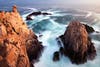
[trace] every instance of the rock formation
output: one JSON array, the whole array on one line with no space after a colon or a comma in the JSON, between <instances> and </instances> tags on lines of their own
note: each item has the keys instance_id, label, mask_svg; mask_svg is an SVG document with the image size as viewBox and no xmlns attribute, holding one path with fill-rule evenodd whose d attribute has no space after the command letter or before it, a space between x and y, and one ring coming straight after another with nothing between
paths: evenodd
<instances>
[{"instance_id":1,"label":"rock formation","mask_svg":"<svg viewBox=\"0 0 100 67\"><path fill-rule=\"evenodd\" d=\"M59 61L60 60L60 56L58 51L56 51L55 53L54 51L53 60L54 61Z\"/></svg>"},{"instance_id":2,"label":"rock formation","mask_svg":"<svg viewBox=\"0 0 100 67\"><path fill-rule=\"evenodd\" d=\"M35 59L36 57L39 53L39 52L42 48L41 44L37 39L36 35L31 31L33 30L29 30L27 26L23 21L16 8L16 6L13 6L13 8L11 12L3 12L5 11L0 12L0 67L31 67L30 63L33 58L35 54ZM34 54L32 54L33 52ZM32 55L33 57L31 57Z\"/></svg>"},{"instance_id":3,"label":"rock formation","mask_svg":"<svg viewBox=\"0 0 100 67\"><path fill-rule=\"evenodd\" d=\"M33 16L44 15L52 15L50 13L44 12L43 13L40 11L36 12L34 12L30 14L26 17L26 20L34 20L30 17Z\"/></svg>"},{"instance_id":4,"label":"rock formation","mask_svg":"<svg viewBox=\"0 0 100 67\"><path fill-rule=\"evenodd\" d=\"M72 21L67 28L67 29L64 34L65 35L60 36L61 39L63 43L64 48L63 46L64 51L64 55L69 57L72 62L72 63L79 64L83 63L87 61L87 59L94 59L96 55L96 51L94 46L92 42L91 41L90 37L88 35L88 31L87 31L85 26L79 22L77 21Z\"/></svg>"},{"instance_id":5,"label":"rock formation","mask_svg":"<svg viewBox=\"0 0 100 67\"><path fill-rule=\"evenodd\" d=\"M93 27L86 25L88 24L82 24L85 26L86 30L88 33L92 33L96 31L92 28Z\"/></svg>"}]
</instances>

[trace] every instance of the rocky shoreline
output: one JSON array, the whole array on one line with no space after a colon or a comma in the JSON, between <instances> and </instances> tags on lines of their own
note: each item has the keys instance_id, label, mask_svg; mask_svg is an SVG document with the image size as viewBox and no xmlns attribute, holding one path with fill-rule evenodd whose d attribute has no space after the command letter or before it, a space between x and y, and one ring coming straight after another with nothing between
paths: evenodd
<instances>
[{"instance_id":1,"label":"rocky shoreline","mask_svg":"<svg viewBox=\"0 0 100 67\"><path fill-rule=\"evenodd\" d=\"M29 30L27 26L23 20L22 19L18 11L16 6L13 6L13 8L11 12L3 12L5 11L0 12L0 67L33 67L33 64L31 64L32 60L35 60L39 58L39 54L40 55L43 48L43 45L42 47L41 42L39 42L37 37L32 30Z\"/></svg>"},{"instance_id":2,"label":"rocky shoreline","mask_svg":"<svg viewBox=\"0 0 100 67\"><path fill-rule=\"evenodd\" d=\"M22 19L22 18L19 13L16 6L13 6L13 8L11 12L7 12L1 11L0 14L0 67L34 67L34 63L39 60L39 56L40 57L44 47L43 46L41 42L39 42L38 38L33 31L28 29L27 25L25 23ZM65 33L57 39L60 39L62 41L63 45L63 47L61 44L59 40L58 41L59 47L60 45L59 51L54 52L53 62L54 61L59 61L61 56L65 55L63 56L69 57L72 63L77 64L82 64L86 62L87 62L88 58L89 60L93 60L95 58L96 54L96 50L93 43L92 42L90 36L89 38L89 34L95 31L93 28L85 24L83 24L78 21L72 21L66 29ZM28 15L26 18L26 20L32 20L31 16L36 15L34 16L41 15L52 15L48 13L34 12L36 13L32 12L34 13ZM40 37L42 36L41 34Z\"/></svg>"}]
</instances>

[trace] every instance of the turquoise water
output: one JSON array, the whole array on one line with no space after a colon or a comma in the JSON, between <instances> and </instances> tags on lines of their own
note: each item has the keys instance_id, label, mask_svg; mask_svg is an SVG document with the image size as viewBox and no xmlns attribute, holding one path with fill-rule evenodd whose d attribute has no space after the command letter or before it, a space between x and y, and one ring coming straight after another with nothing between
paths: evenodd
<instances>
[{"instance_id":1,"label":"turquoise water","mask_svg":"<svg viewBox=\"0 0 100 67\"><path fill-rule=\"evenodd\" d=\"M93 27L96 31L100 32L100 14L97 14L94 12L79 10L67 10L53 9L49 9L42 12L48 12L52 14L53 15L43 16L44 15L35 16L31 17L34 19L31 21L26 21L25 18L29 13L27 13L23 15L22 16L24 20L25 20L28 25L28 27L34 31L39 38L38 38L43 44L46 48L45 48L43 53L41 57L40 56L40 61L36 63L35 62L35 67L100 67L100 33L96 33L96 32L90 35L92 37L92 41L93 41L95 48L96 46L97 54L96 58L92 61L88 61L84 64L76 65L71 63L69 59L69 58L62 56L64 57L60 58L60 61L54 62L53 63L52 57L53 59L53 54L54 52L59 50L59 46L57 42L56 38L63 34L64 34L65 31L67 26L70 22L71 21L76 19L80 21L82 23L88 24L89 25ZM33 11L37 11L39 10L35 10ZM41 37L39 36L42 35Z\"/></svg>"}]
</instances>

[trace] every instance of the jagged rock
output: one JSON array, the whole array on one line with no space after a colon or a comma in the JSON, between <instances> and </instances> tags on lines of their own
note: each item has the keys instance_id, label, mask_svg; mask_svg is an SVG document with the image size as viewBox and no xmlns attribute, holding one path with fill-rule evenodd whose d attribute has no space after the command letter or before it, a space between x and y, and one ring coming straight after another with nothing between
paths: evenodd
<instances>
[{"instance_id":1,"label":"jagged rock","mask_svg":"<svg viewBox=\"0 0 100 67\"><path fill-rule=\"evenodd\" d=\"M40 10L39 12L34 12L30 14L26 17L26 20L34 20L30 17L33 16L41 15L41 14Z\"/></svg>"},{"instance_id":2,"label":"jagged rock","mask_svg":"<svg viewBox=\"0 0 100 67\"><path fill-rule=\"evenodd\" d=\"M13 12L14 12L18 13L17 8L16 4L15 6L14 4L12 11Z\"/></svg>"},{"instance_id":3,"label":"jagged rock","mask_svg":"<svg viewBox=\"0 0 100 67\"><path fill-rule=\"evenodd\" d=\"M28 52L33 52L40 50L41 45L37 39L36 35L30 30L29 30L27 26L23 21L17 10L17 7L15 6L13 6L12 12L3 12L5 11L0 12L0 67L30 67L33 65L30 66L30 62L29 60L31 54L33 54ZM32 43L31 43L28 41L32 41ZM32 57L31 59L33 59ZM35 44L35 47L34 46ZM35 48L35 51L34 50Z\"/></svg>"},{"instance_id":4,"label":"jagged rock","mask_svg":"<svg viewBox=\"0 0 100 67\"><path fill-rule=\"evenodd\" d=\"M41 42L39 42L36 35L34 35L32 31L30 31L30 35L28 40L26 41L26 45L28 56L30 61L34 60L38 60L41 55L42 49L43 51L43 45L42 47Z\"/></svg>"},{"instance_id":5,"label":"jagged rock","mask_svg":"<svg viewBox=\"0 0 100 67\"><path fill-rule=\"evenodd\" d=\"M88 60L86 59L94 59L96 55L96 51L94 46L92 42L91 41L91 40L88 35L88 33L84 25L77 21L72 21L67 28L67 29L64 34L65 35L60 36L61 40L62 40L64 48L64 55L69 57L72 62L72 63L79 64L84 63Z\"/></svg>"},{"instance_id":6,"label":"jagged rock","mask_svg":"<svg viewBox=\"0 0 100 67\"><path fill-rule=\"evenodd\" d=\"M94 30L93 27L86 25L88 24L82 24L85 26L86 30L88 33L92 33L96 31Z\"/></svg>"},{"instance_id":7,"label":"jagged rock","mask_svg":"<svg viewBox=\"0 0 100 67\"><path fill-rule=\"evenodd\" d=\"M55 53L54 51L53 57L53 61L59 61L60 59L59 52L57 50Z\"/></svg>"},{"instance_id":8,"label":"jagged rock","mask_svg":"<svg viewBox=\"0 0 100 67\"><path fill-rule=\"evenodd\" d=\"M36 12L34 12L30 14L26 17L26 20L34 20L30 17L33 16L44 15L52 15L50 13L46 13L46 12L43 13L40 11Z\"/></svg>"}]
</instances>

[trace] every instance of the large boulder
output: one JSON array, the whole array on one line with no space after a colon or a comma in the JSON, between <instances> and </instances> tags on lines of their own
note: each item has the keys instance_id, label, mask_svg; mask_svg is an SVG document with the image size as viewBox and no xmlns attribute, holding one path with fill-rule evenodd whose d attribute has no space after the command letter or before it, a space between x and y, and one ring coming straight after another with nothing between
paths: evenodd
<instances>
[{"instance_id":1,"label":"large boulder","mask_svg":"<svg viewBox=\"0 0 100 67\"><path fill-rule=\"evenodd\" d=\"M30 54L33 52L37 51L41 49L41 46L38 40L37 39L36 35L34 34L32 30L29 30L27 26L23 21L18 11L17 10L16 6L13 6L13 8L11 12L3 12L5 11L0 12L0 67L30 67L33 65L31 64L30 66L30 63L29 58L30 60L34 59L29 57L33 55ZM37 48L38 49L34 51L34 48ZM32 43L28 42L31 41L32 41ZM30 51L31 53L29 53ZM34 46L35 44L35 47Z\"/></svg>"},{"instance_id":2,"label":"large boulder","mask_svg":"<svg viewBox=\"0 0 100 67\"><path fill-rule=\"evenodd\" d=\"M64 49L64 55L69 57L72 62L72 63L79 64L83 63L87 61L87 59L94 59L96 54L96 51L94 46L92 42L91 43L91 38L89 36L85 26L78 21L72 21L67 28L64 34L65 35L60 36L61 39L63 43Z\"/></svg>"}]
</instances>

